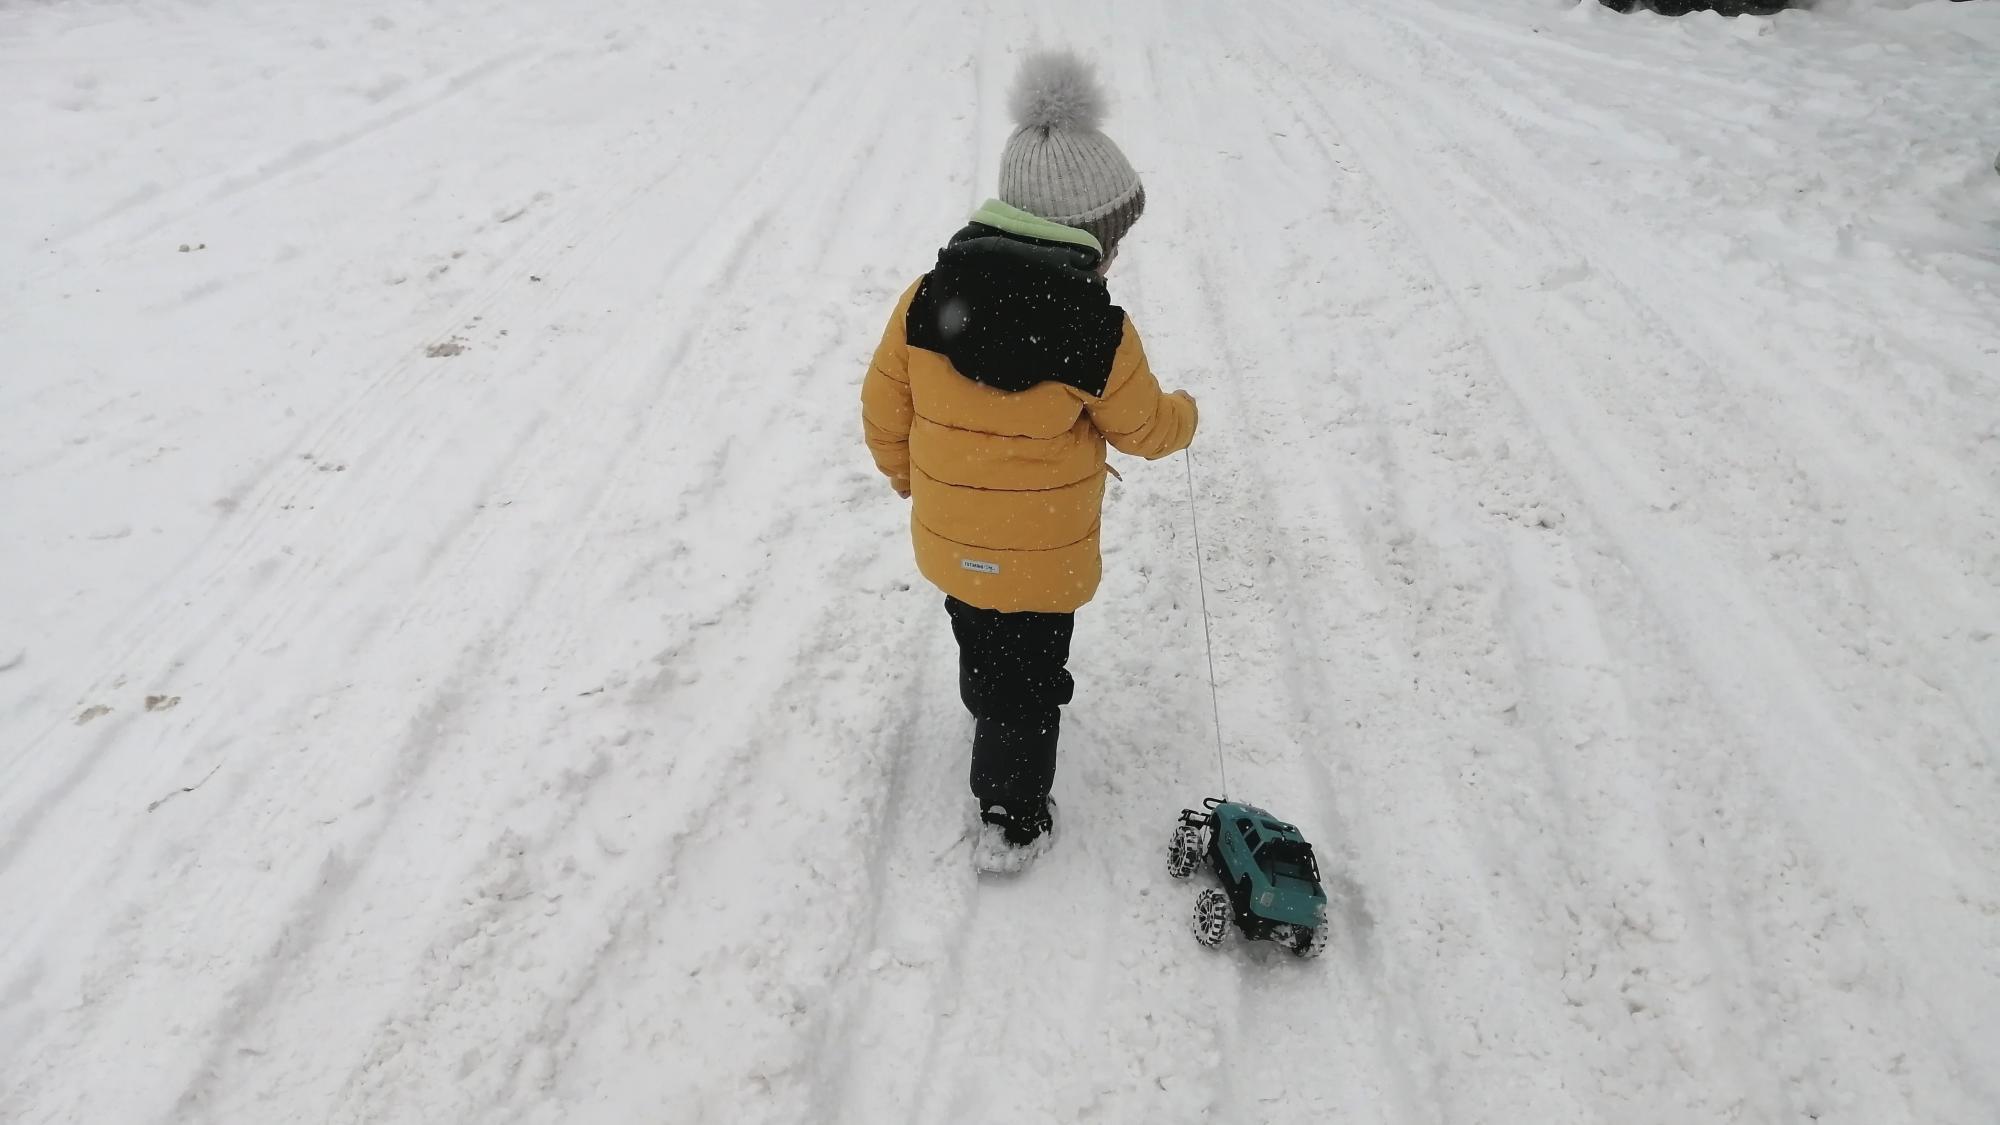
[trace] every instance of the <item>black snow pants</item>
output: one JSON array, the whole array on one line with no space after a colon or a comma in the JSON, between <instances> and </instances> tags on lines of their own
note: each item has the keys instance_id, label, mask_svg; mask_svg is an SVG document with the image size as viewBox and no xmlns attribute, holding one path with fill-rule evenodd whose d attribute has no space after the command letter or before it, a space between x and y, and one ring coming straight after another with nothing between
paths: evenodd
<instances>
[{"instance_id":1,"label":"black snow pants","mask_svg":"<svg viewBox=\"0 0 2000 1125\"><path fill-rule=\"evenodd\" d=\"M946 606L960 650L960 688L962 701L977 721L971 764L971 790L983 809L1001 805L1017 816L1042 807L1053 784L1060 725L1060 707L1073 699L1074 683L1066 668L1074 624L1074 614L1026 612L1008 613L978 608L949 597Z\"/></svg>"}]
</instances>

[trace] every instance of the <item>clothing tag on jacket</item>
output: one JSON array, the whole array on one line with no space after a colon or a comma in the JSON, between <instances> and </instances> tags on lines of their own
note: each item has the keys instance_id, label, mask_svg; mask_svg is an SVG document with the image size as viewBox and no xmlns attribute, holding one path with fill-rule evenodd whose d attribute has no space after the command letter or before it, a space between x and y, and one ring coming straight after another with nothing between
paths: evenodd
<instances>
[{"instance_id":1,"label":"clothing tag on jacket","mask_svg":"<svg viewBox=\"0 0 2000 1125\"><path fill-rule=\"evenodd\" d=\"M969 559L962 559L960 564L963 569L989 575L998 575L1001 571L1000 565L994 563Z\"/></svg>"}]
</instances>

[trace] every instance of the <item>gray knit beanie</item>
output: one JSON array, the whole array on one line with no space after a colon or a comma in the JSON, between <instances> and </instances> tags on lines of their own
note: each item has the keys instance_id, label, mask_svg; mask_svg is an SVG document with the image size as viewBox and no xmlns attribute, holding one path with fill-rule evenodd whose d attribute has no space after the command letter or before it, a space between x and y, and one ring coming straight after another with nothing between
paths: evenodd
<instances>
[{"instance_id":1,"label":"gray knit beanie","mask_svg":"<svg viewBox=\"0 0 2000 1125\"><path fill-rule=\"evenodd\" d=\"M1053 222L1083 229L1098 239L1107 260L1143 211L1145 199L1139 176L1116 145L1099 130L1106 100L1089 64L1068 50L1033 53L1024 61L1009 99L1017 125L1000 158L999 191L1001 201Z\"/></svg>"}]
</instances>

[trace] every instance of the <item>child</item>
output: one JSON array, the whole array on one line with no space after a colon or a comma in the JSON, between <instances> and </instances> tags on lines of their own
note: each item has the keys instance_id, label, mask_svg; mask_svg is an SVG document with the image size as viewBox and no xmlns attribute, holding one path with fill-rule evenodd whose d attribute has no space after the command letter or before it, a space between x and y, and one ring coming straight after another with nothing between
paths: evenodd
<instances>
[{"instance_id":1,"label":"child","mask_svg":"<svg viewBox=\"0 0 2000 1125\"><path fill-rule=\"evenodd\" d=\"M1048 52L1026 60L1009 101L1018 124L1002 155L999 199L987 202L939 254L937 266L902 295L875 354L862 390L864 430L874 460L899 496L912 500L912 531L919 569L942 590L960 653L960 697L977 721L970 778L982 821L974 859L983 871L1019 871L1040 854L1053 835L1052 786L1061 707L1073 698L1068 659L1074 612L1092 598L1100 581L1099 528L1108 444L1128 454L1157 460L1187 447L1197 426L1196 404L1187 393L1162 394L1131 322L1109 296L1103 277L1145 204L1140 179L1116 146L1097 129L1104 100L1088 67L1073 54Z\"/></svg>"}]
</instances>

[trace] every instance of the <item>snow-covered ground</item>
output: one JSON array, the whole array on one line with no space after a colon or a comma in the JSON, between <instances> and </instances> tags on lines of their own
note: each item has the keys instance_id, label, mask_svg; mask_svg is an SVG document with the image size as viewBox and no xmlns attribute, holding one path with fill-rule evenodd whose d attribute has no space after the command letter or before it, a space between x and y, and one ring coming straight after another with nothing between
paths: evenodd
<instances>
[{"instance_id":1,"label":"snow-covered ground","mask_svg":"<svg viewBox=\"0 0 2000 1125\"><path fill-rule=\"evenodd\" d=\"M1772 19L1624 17L1566 0L676 2L483 0L10 0L0 5L0 1112L6 1122L1806 1122L1990 1125L2000 1118L2000 65L2000 3L1833 0ZM1232 786L1306 829L1336 893L1334 948L1310 964L1268 947L1196 948L1162 850L1176 812L1216 785L1188 505L1180 465L1130 465L1107 511L1108 582L1079 622L1058 851L1018 882L978 882L964 860L964 718L939 597L914 578L901 505L867 464L857 382L895 294L992 186L1013 62L1034 42L1076 44L1100 58L1152 204L1113 277L1165 379L1202 397L1196 468Z\"/></svg>"}]
</instances>

